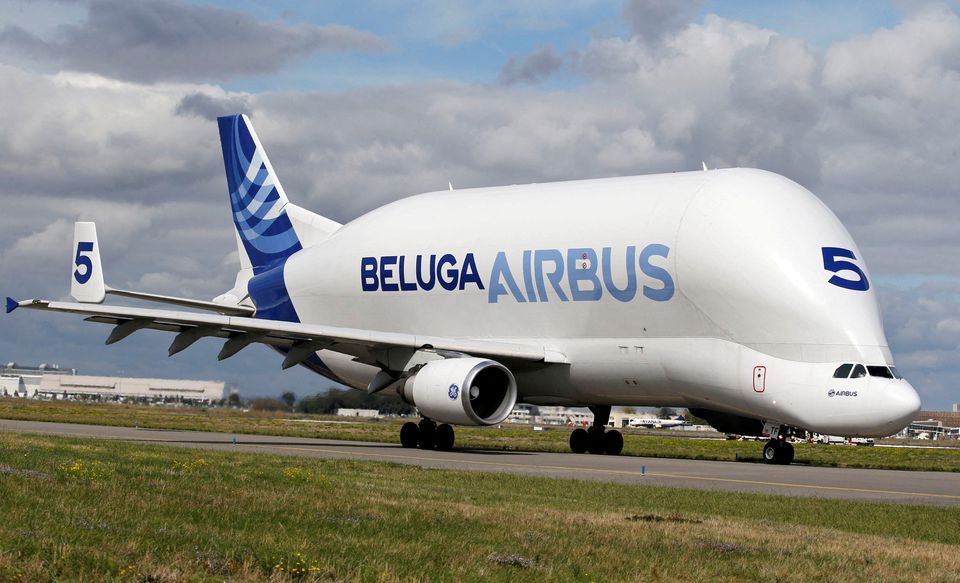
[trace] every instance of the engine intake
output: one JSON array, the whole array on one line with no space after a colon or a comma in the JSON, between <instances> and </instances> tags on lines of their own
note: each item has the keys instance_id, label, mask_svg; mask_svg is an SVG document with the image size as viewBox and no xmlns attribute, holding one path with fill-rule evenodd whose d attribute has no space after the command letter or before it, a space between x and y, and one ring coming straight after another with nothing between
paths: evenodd
<instances>
[{"instance_id":1,"label":"engine intake","mask_svg":"<svg viewBox=\"0 0 960 583\"><path fill-rule=\"evenodd\" d=\"M406 380L398 392L403 400L416 406L424 416L440 422L463 425L492 425L502 422L511 412L516 402L517 390L515 378L508 368L495 361L472 357L438 360L429 362L414 375Z\"/></svg>"}]
</instances>

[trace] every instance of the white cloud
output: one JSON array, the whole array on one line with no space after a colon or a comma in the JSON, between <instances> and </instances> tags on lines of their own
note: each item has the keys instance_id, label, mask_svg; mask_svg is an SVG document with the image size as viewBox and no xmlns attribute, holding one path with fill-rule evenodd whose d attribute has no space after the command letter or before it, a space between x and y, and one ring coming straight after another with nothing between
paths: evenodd
<instances>
[{"instance_id":1,"label":"white cloud","mask_svg":"<svg viewBox=\"0 0 960 583\"><path fill-rule=\"evenodd\" d=\"M385 48L384 42L371 33L340 25L289 25L277 22L261 22L244 12L171 0L153 0L138 2L119 0L90 0L87 19L79 23L63 24L45 38L12 23L0 30L0 49L16 57L47 63L73 70L93 72L119 78L150 82L165 80L225 79L237 76L275 72L290 62L321 51L376 51Z\"/></svg>"},{"instance_id":2,"label":"white cloud","mask_svg":"<svg viewBox=\"0 0 960 583\"><path fill-rule=\"evenodd\" d=\"M680 0L627 0L624 4L623 13L635 37L648 44L655 44L667 36L686 27L697 14L700 2Z\"/></svg>"}]
</instances>

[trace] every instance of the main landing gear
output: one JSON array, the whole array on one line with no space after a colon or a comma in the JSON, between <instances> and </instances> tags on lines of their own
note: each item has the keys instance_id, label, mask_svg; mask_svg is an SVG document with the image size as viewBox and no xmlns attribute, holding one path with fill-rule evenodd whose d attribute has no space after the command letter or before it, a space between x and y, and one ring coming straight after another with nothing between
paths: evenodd
<instances>
[{"instance_id":1,"label":"main landing gear","mask_svg":"<svg viewBox=\"0 0 960 583\"><path fill-rule=\"evenodd\" d=\"M619 455L623 448L623 438L621 432L614 430L606 431L606 426L609 420L611 406L596 406L589 409L594 413L594 423L589 429L577 428L570 435L570 448L575 453L583 453L588 452L596 454Z\"/></svg>"},{"instance_id":2,"label":"main landing gear","mask_svg":"<svg viewBox=\"0 0 960 583\"><path fill-rule=\"evenodd\" d=\"M763 458L764 462L770 464L789 465L794 460L794 449L792 444L785 440L784 432L780 432L776 437L771 439L764 445L763 452Z\"/></svg>"},{"instance_id":3,"label":"main landing gear","mask_svg":"<svg viewBox=\"0 0 960 583\"><path fill-rule=\"evenodd\" d=\"M418 423L408 422L403 425L400 432L400 441L404 448L436 449L445 451L453 449L455 439L455 433L453 427L447 423L438 425L432 420L425 418Z\"/></svg>"}]
</instances>

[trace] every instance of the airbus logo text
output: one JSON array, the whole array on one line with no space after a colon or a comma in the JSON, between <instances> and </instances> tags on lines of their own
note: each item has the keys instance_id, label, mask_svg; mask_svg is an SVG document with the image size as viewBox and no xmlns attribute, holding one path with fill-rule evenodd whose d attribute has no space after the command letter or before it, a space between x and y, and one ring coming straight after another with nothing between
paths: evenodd
<instances>
[{"instance_id":1,"label":"airbus logo text","mask_svg":"<svg viewBox=\"0 0 960 583\"><path fill-rule=\"evenodd\" d=\"M448 291L465 290L469 285L487 291L487 303L498 303L504 295L520 303L559 301L600 301L605 293L621 302L631 302L640 293L650 301L668 301L674 296L674 279L668 270L656 264L668 258L670 250L665 244L652 243L643 248L638 255L636 246L628 246L622 251L615 253L612 247L594 248L543 249L525 250L510 259L505 251L497 252L486 284L480 275L474 253L469 252L460 257L452 253L436 254L365 256L360 260L360 283L363 292L405 292L428 291L437 288ZM638 281L637 267L648 282Z\"/></svg>"}]
</instances>

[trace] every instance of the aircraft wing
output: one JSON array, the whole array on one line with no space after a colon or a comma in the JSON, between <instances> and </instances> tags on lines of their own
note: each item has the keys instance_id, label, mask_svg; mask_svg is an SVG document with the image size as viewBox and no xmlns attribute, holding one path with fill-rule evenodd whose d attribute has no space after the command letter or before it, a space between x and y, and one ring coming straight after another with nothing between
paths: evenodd
<instances>
[{"instance_id":1,"label":"aircraft wing","mask_svg":"<svg viewBox=\"0 0 960 583\"><path fill-rule=\"evenodd\" d=\"M26 300L18 302L7 298L7 312L20 308L72 313L86 316L87 321L111 324L115 326L105 343L112 344L141 329L152 329L177 333L168 352L171 356L204 337L227 339L218 359L228 358L251 343L261 343L286 349L287 355L282 367L288 368L302 361L317 351L329 348L353 356L360 362L393 368L391 362L405 362L415 351L426 348L491 358L530 362L569 363L565 356L542 345L459 338L449 338L279 321L237 316L144 308L43 300Z\"/></svg>"}]
</instances>

